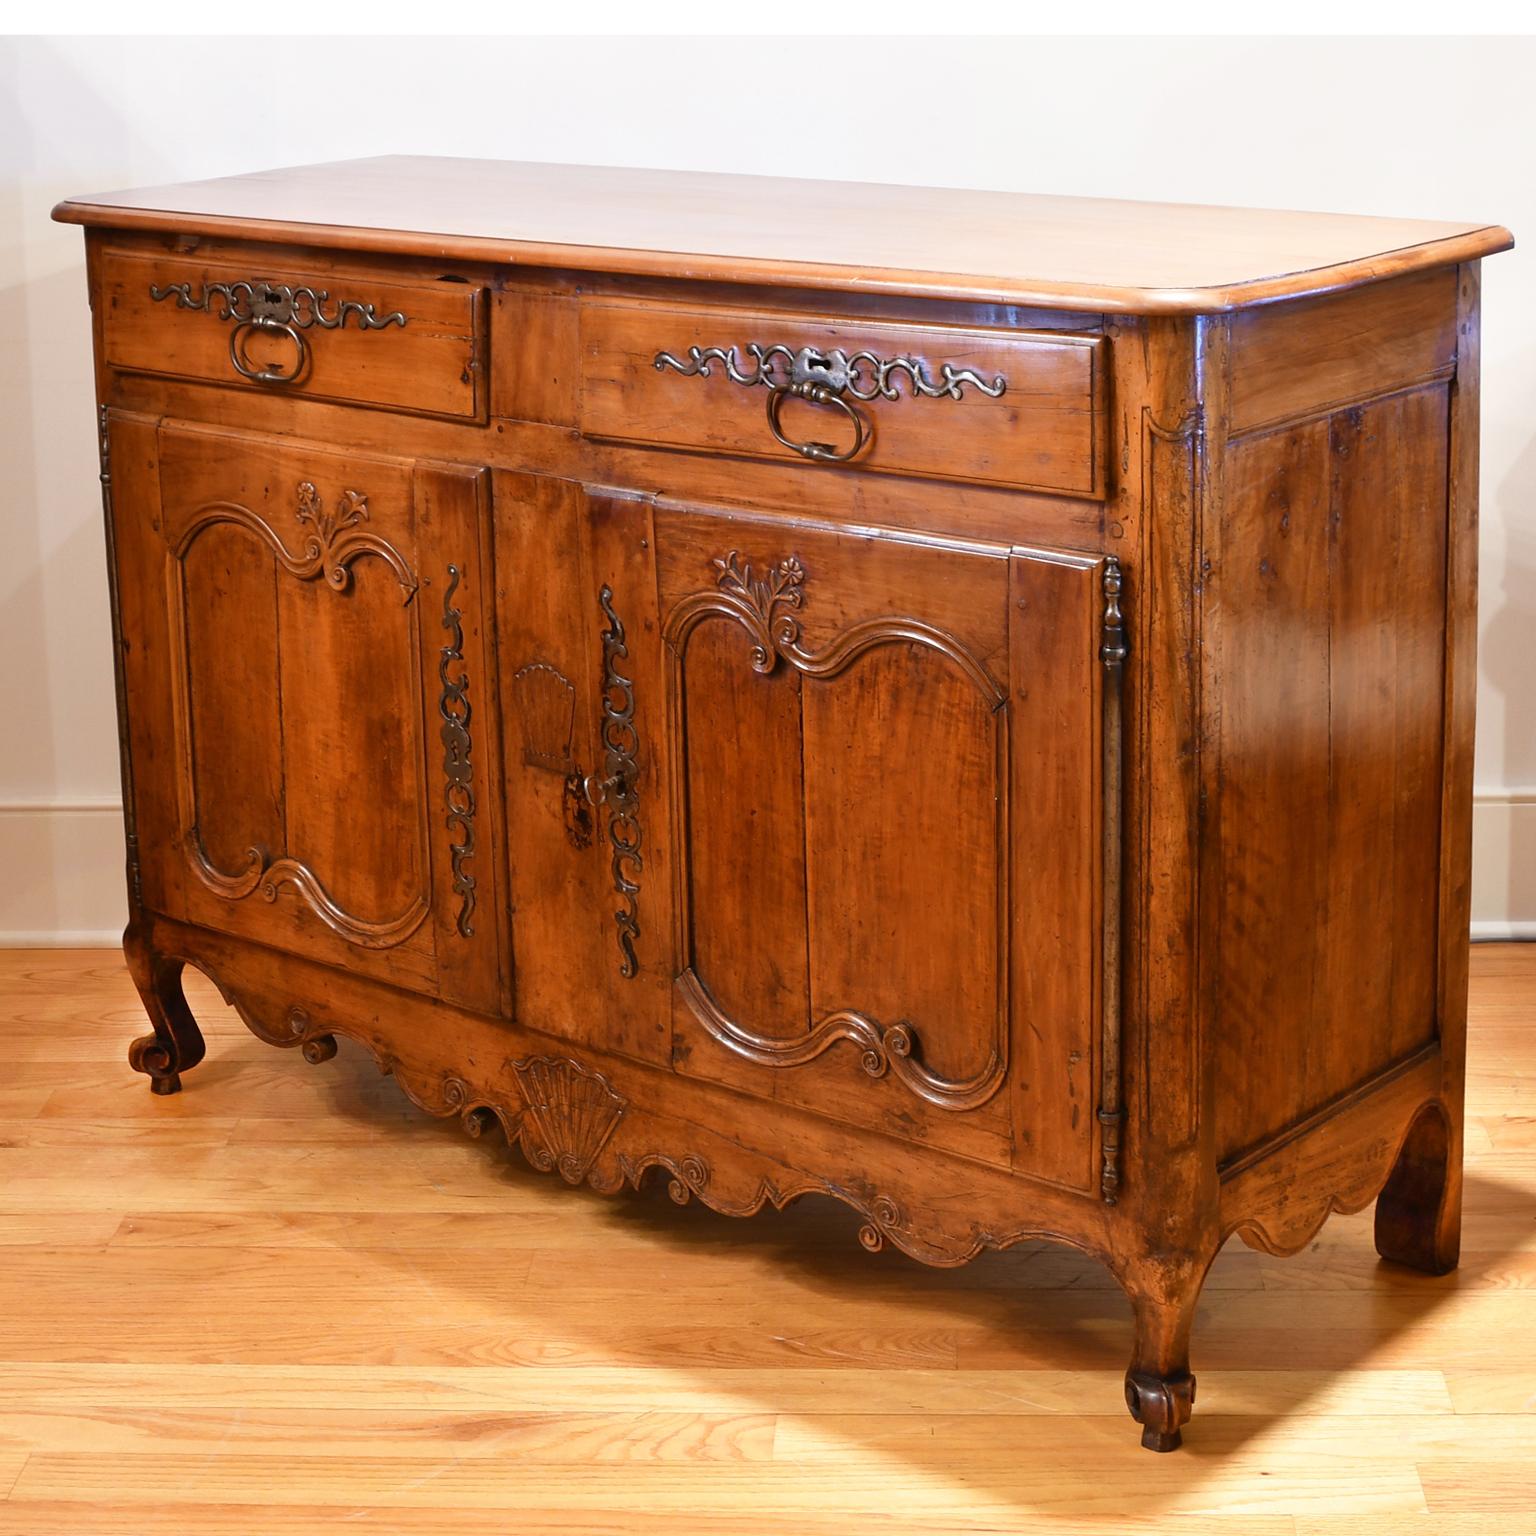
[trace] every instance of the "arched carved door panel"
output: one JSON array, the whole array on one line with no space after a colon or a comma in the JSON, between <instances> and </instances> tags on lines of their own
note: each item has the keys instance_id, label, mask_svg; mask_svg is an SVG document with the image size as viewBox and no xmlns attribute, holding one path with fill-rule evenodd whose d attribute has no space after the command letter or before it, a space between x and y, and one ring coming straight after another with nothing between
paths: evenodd
<instances>
[{"instance_id":1,"label":"arched carved door panel","mask_svg":"<svg viewBox=\"0 0 1536 1536\"><path fill-rule=\"evenodd\" d=\"M485 901L494 817L483 763L476 764L472 713L492 712L479 611L481 521L487 512L483 473L347 455L283 438L124 421L114 428L143 452L114 501L122 557L153 571L164 604L150 601L127 632L145 637L125 667L145 736L134 750L169 758L168 771L141 776L140 816L160 833L148 842L159 854L144 876L151 905L174 916L412 986L493 1008L500 998L497 910Z\"/></svg>"},{"instance_id":2,"label":"arched carved door panel","mask_svg":"<svg viewBox=\"0 0 1536 1536\"><path fill-rule=\"evenodd\" d=\"M603 551L643 547L659 602L654 627L635 616L634 672L660 700L636 692L635 721L651 784L639 797L648 850L665 849L639 897L643 953L660 962L657 921L670 927L672 1056L677 1070L1089 1190L1095 1183L1099 984L1101 560L833 532L784 519L732 517L690 508L608 501L594 511L596 575L618 567Z\"/></svg>"}]
</instances>

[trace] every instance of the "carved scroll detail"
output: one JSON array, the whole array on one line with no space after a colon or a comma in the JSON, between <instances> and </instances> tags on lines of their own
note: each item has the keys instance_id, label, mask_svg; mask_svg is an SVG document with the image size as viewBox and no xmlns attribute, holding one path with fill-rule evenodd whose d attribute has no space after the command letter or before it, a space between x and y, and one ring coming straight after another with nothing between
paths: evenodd
<instances>
[{"instance_id":1,"label":"carved scroll detail","mask_svg":"<svg viewBox=\"0 0 1536 1536\"><path fill-rule=\"evenodd\" d=\"M861 1068L871 1078L894 1077L917 1096L941 1110L970 1111L986 1103L1000 1087L1005 1073L1005 1060L995 1044L984 1067L971 1078L958 1081L941 1078L921 1065L916 1031L905 1021L885 1026L854 1010L839 1010L824 1017L804 1036L779 1038L757 1035L721 1012L705 990L691 968L678 977L678 984L699 1020L714 1038L738 1055L759 1065L786 1068L810 1063L840 1041L850 1042L859 1050Z\"/></svg>"},{"instance_id":2,"label":"carved scroll detail","mask_svg":"<svg viewBox=\"0 0 1536 1536\"><path fill-rule=\"evenodd\" d=\"M1049 1239L1094 1252L1093 1248L1039 1220L1000 1230L982 1225L950 1206L932 1211L934 1226L920 1231L900 1201L883 1192L851 1187L733 1144L729 1164L716 1170L700 1152L670 1154L647 1144L653 1130L690 1132L693 1128L645 1115L596 1070L571 1058L534 1057L506 1062L517 1083L503 1092L472 1084L458 1073L401 1061L375 1026L354 1025L342 1018L320 1021L298 1007L270 1026L247 997L231 997L240 1017L258 1038L282 1048L303 1047L307 1060L328 1060L338 1035L352 1039L369 1051L382 1072L392 1075L410 1101L432 1116L458 1117L467 1134L479 1138L498 1125L535 1167L607 1194L640 1187L653 1168L668 1174L668 1194L680 1205L695 1199L721 1215L750 1218L766 1208L782 1210L809 1193L829 1196L860 1215L859 1243L873 1253L889 1243L920 1262L939 1267L959 1267L988 1250L1001 1250L1031 1239Z\"/></svg>"},{"instance_id":3,"label":"carved scroll detail","mask_svg":"<svg viewBox=\"0 0 1536 1536\"><path fill-rule=\"evenodd\" d=\"M221 501L206 504L190 517L173 552L181 560L197 537L213 525L226 524L245 528L265 543L288 573L304 581L324 577L331 589L345 593L352 584L351 565L364 554L377 555L389 565L409 602L418 587L417 579L402 555L386 540L363 528L369 517L367 494L345 489L332 511L327 512L313 482L299 482L296 521L309 528L301 555L292 555L277 532L257 513L241 504Z\"/></svg>"},{"instance_id":4,"label":"carved scroll detail","mask_svg":"<svg viewBox=\"0 0 1536 1536\"><path fill-rule=\"evenodd\" d=\"M195 826L185 834L184 843L193 870L208 888L227 900L239 901L258 891L264 900L273 904L283 886L293 886L328 927L347 941L373 950L392 947L410 937L428 913L427 903L419 897L398 917L376 922L356 917L338 905L315 874L299 860L286 857L273 860L263 848L249 848L247 868L232 876L217 869L209 860Z\"/></svg>"},{"instance_id":5,"label":"carved scroll detail","mask_svg":"<svg viewBox=\"0 0 1536 1536\"><path fill-rule=\"evenodd\" d=\"M751 664L756 673L771 674L782 660L809 678L832 679L873 648L908 641L935 650L953 662L998 713L1007 699L980 661L953 635L913 618L893 617L864 620L842 631L823 650L811 651L802 646L799 615L804 599L805 568L795 555L785 556L761 578L733 551L713 561L717 589L689 594L670 612L663 635L669 649L672 698L682 698L681 667L687 637L695 626L711 615L734 619L752 637ZM974 1076L961 1080L942 1078L923 1065L918 1035L907 1020L884 1025L854 1010L840 1010L815 1023L807 1035L786 1039L758 1035L722 1013L691 969L685 969L677 982L703 1027L720 1043L754 1064L788 1068L812 1061L843 1040L858 1047L862 1069L874 1079L888 1075L938 1109L968 1112L993 1098L1006 1076L1007 1058L1001 1041L994 1040L988 1060Z\"/></svg>"},{"instance_id":6,"label":"carved scroll detail","mask_svg":"<svg viewBox=\"0 0 1536 1536\"><path fill-rule=\"evenodd\" d=\"M305 1060L312 1065L318 1065L335 1057L337 1050L336 1038L321 1026L317 1025L308 1012L301 1007L295 1006L289 1010L285 1020L286 1028L292 1043L298 1045Z\"/></svg>"},{"instance_id":7,"label":"carved scroll detail","mask_svg":"<svg viewBox=\"0 0 1536 1536\"><path fill-rule=\"evenodd\" d=\"M634 722L635 702L633 682L620 671L618 664L628 658L625 630L612 605L612 590L606 583L599 592L599 602L609 626L602 633L604 672L603 713L601 735L604 752L602 776L605 782L612 880L621 904L614 914L620 955L620 975L633 978L639 969L634 944L640 933L638 914L639 877L644 868L638 787L638 733Z\"/></svg>"},{"instance_id":8,"label":"carved scroll detail","mask_svg":"<svg viewBox=\"0 0 1536 1536\"><path fill-rule=\"evenodd\" d=\"M186 627L185 558L194 541L210 528L223 525L243 528L264 543L284 570L304 582L323 578L332 590L343 594L352 588L352 565L365 554L379 557L390 567L409 605L418 587L416 576L398 549L366 527L369 515L367 494L346 489L328 511L313 482L301 481L297 487L296 521L309 530L301 555L291 553L278 533L255 511L238 503L218 501L202 505L188 519L171 551L175 559L172 581L173 704L177 734L185 752L190 752L191 734ZM268 902L275 902L281 889L292 886L331 930L349 943L372 949L390 948L409 938L427 917L428 905L419 895L399 916L377 921L360 918L340 907L311 869L301 861L254 846L246 850L246 866L232 875L219 869L209 859L199 831L190 760L178 774L183 845L195 876L209 889L228 901L240 901L257 892Z\"/></svg>"},{"instance_id":9,"label":"carved scroll detail","mask_svg":"<svg viewBox=\"0 0 1536 1536\"><path fill-rule=\"evenodd\" d=\"M789 610L798 610L803 600L804 569L796 556L791 555L778 562L764 579L754 578L750 564L740 565L738 552L734 550L712 562L718 573L717 584L721 592L736 600L746 612L738 613L754 636L752 663L755 670L766 675L776 666L780 647L791 648L797 642L800 631L798 622Z\"/></svg>"},{"instance_id":10,"label":"carved scroll detail","mask_svg":"<svg viewBox=\"0 0 1536 1536\"><path fill-rule=\"evenodd\" d=\"M463 635L461 610L452 605L463 573L457 565L449 564L442 626L451 636L441 649L439 663L441 732L444 754L446 825L453 838L450 847L452 889L460 902L455 925L461 937L472 937L477 883L465 866L475 853L475 826L476 801L473 778L471 725L470 678L463 666Z\"/></svg>"},{"instance_id":11,"label":"carved scroll detail","mask_svg":"<svg viewBox=\"0 0 1536 1536\"><path fill-rule=\"evenodd\" d=\"M782 659L807 676L822 680L835 677L866 652L881 645L906 641L929 647L952 660L996 711L1004 708L1006 697L979 660L955 636L917 619L897 616L864 620L845 629L823 650L812 652L801 646L801 627L796 614L803 603L804 568L794 555L781 560L766 578L754 578L750 564L741 564L736 551L712 562L717 570L717 590L696 592L680 600L668 618L664 639L679 655L688 634L702 620L714 614L733 618L747 630L753 641L751 660L754 671L769 675Z\"/></svg>"}]
</instances>

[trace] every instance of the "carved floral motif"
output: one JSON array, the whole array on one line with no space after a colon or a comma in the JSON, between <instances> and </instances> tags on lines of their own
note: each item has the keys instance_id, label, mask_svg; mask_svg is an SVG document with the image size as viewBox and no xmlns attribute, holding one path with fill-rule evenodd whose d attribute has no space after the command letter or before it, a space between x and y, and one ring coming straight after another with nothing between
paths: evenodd
<instances>
[{"instance_id":1,"label":"carved floral motif","mask_svg":"<svg viewBox=\"0 0 1536 1536\"><path fill-rule=\"evenodd\" d=\"M352 584L351 566L362 555L373 554L389 564L409 603L419 584L404 556L386 539L368 530L368 494L344 489L333 508L327 511L314 483L302 480L297 487L296 521L308 530L301 555L291 554L281 536L255 511L236 502L215 501L202 506L188 519L173 553L183 560L194 540L211 527L222 524L243 527L267 545L284 569L299 580L313 580L322 576L334 591L346 592Z\"/></svg>"}]
</instances>

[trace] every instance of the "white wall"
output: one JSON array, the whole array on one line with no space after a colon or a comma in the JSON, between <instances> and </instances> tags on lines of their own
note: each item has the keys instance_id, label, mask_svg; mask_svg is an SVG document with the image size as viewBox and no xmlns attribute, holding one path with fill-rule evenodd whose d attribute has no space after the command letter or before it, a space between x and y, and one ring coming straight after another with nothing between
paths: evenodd
<instances>
[{"instance_id":1,"label":"white wall","mask_svg":"<svg viewBox=\"0 0 1536 1536\"><path fill-rule=\"evenodd\" d=\"M1536 929L1536 266L1536 43L1529 39L614 39L141 39L0 40L0 721L0 940L109 933L123 922L117 767L80 232L47 221L61 196L382 152L445 153L923 183L1504 222L1530 244L1485 264L1482 657L1479 709L1476 916L1482 933Z\"/></svg>"}]
</instances>

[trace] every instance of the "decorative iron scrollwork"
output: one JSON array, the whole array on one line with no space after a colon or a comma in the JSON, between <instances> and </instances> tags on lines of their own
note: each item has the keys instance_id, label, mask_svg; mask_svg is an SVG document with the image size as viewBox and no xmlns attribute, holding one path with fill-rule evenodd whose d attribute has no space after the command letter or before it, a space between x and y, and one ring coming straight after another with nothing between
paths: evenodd
<instances>
[{"instance_id":1,"label":"decorative iron scrollwork","mask_svg":"<svg viewBox=\"0 0 1536 1536\"><path fill-rule=\"evenodd\" d=\"M751 366L744 364L736 348L690 346L685 360L663 350L652 361L657 371L674 370L686 376L710 377L717 361L731 382L748 387L762 386L768 390L767 420L776 441L807 459L824 462L848 462L859 455L873 436L872 426L851 403L899 399L898 379L905 376L911 398L962 399L967 386L994 400L1006 393L1006 378L995 374L990 383L974 370L943 362L936 383L928 362L908 355L886 359L866 349L850 354L842 349L790 348L782 344L764 346L753 341L745 348ZM854 441L844 449L819 441L799 441L787 435L782 424L783 405L791 397L839 410L853 427Z\"/></svg>"},{"instance_id":2,"label":"decorative iron scrollwork","mask_svg":"<svg viewBox=\"0 0 1536 1536\"><path fill-rule=\"evenodd\" d=\"M178 309L208 313L235 324L230 341L230 362L243 377L259 383L290 384L301 378L309 362L308 345L302 333L309 328L342 329L350 316L359 330L379 330L394 325L405 327L408 318L398 310L379 316L371 303L339 298L328 313L326 306L332 303L329 291L256 279L224 283L202 283L194 297L192 282L149 285L151 300L159 302L174 298ZM294 345L294 365L287 371L257 366L248 356L246 343L252 330L283 334Z\"/></svg>"},{"instance_id":3,"label":"decorative iron scrollwork","mask_svg":"<svg viewBox=\"0 0 1536 1536\"><path fill-rule=\"evenodd\" d=\"M1101 1129L1101 1196L1106 1204L1116 1204L1121 1175L1121 1132L1125 1116L1121 1080L1122 1029L1120 1000L1122 848L1122 698L1124 665L1129 653L1120 603L1124 579L1118 558L1109 555L1104 562L1102 577L1103 609L1099 655L1104 671L1102 739L1103 832L1102 1071L1098 1117Z\"/></svg>"},{"instance_id":4,"label":"decorative iron scrollwork","mask_svg":"<svg viewBox=\"0 0 1536 1536\"><path fill-rule=\"evenodd\" d=\"M659 372L671 368L686 376L711 376L712 364L719 361L731 382L748 387L761 386L774 391L790 391L797 386L818 387L868 403L879 399L894 400L901 396L896 381L905 374L912 397L962 399L966 385L991 398L1000 398L1006 391L1006 377L996 374L990 383L973 370L945 362L939 365L939 380L935 384L928 362L908 355L885 359L867 349L850 354L838 348L823 351L807 346L796 351L779 343L765 347L755 342L745 348L752 367L744 366L736 348L690 347L686 361L664 351L657 354L652 363Z\"/></svg>"},{"instance_id":5,"label":"decorative iron scrollwork","mask_svg":"<svg viewBox=\"0 0 1536 1536\"><path fill-rule=\"evenodd\" d=\"M441 733L444 755L446 826L455 839L450 845L452 888L461 901L455 924L461 937L472 937L477 882L465 867L475 852L474 819L476 808L472 762L470 678L463 666L462 611L452 605L463 573L457 565L449 564L442 627L449 632L450 639L441 649L439 666ZM453 670L456 663L461 665L456 675Z\"/></svg>"},{"instance_id":6,"label":"decorative iron scrollwork","mask_svg":"<svg viewBox=\"0 0 1536 1536\"><path fill-rule=\"evenodd\" d=\"M223 320L244 323L260 320L306 329L315 326L327 329L342 329L349 318L354 318L360 330L382 329L392 325L405 326L408 318L398 311L377 315L372 304L349 299L338 299L329 314L325 307L332 302L329 290L316 290L306 285L294 286L258 279L230 283L203 283L194 298L191 282L149 286L151 298L159 302L175 297L177 309L207 312Z\"/></svg>"},{"instance_id":7,"label":"decorative iron scrollwork","mask_svg":"<svg viewBox=\"0 0 1536 1536\"><path fill-rule=\"evenodd\" d=\"M620 956L620 975L632 979L639 969L634 944L639 935L638 909L639 877L644 868L638 790L638 733L634 722L635 702L633 682L618 669L618 663L628 658L625 630L612 605L612 590L606 583L599 592L599 603L609 625L602 633L604 668L603 715L601 737L604 752L601 775L588 776L585 792L594 805L607 804L612 880L622 905L614 913Z\"/></svg>"}]
</instances>

